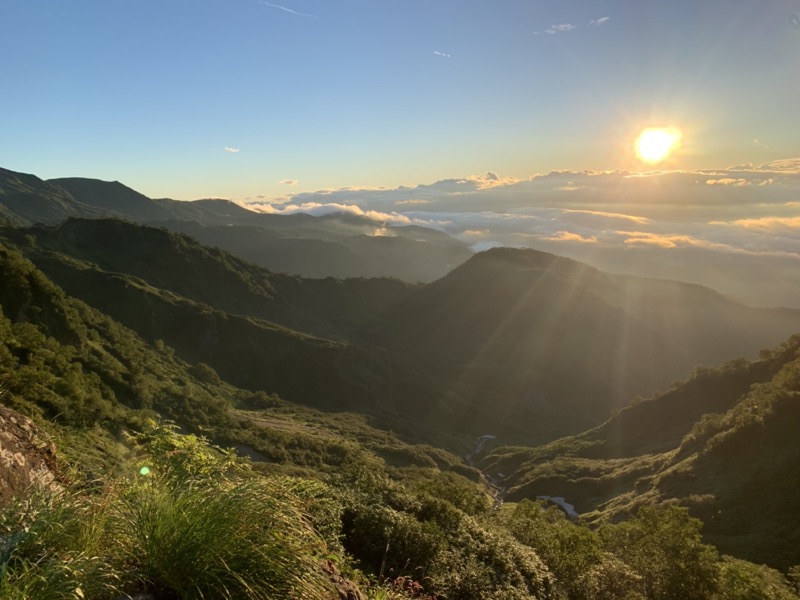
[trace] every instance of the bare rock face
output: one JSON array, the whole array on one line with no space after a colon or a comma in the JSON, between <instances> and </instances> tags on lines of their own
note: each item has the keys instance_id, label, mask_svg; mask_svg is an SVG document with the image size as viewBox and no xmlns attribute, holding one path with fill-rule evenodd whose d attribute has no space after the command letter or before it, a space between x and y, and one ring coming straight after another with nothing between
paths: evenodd
<instances>
[{"instance_id":1,"label":"bare rock face","mask_svg":"<svg viewBox=\"0 0 800 600\"><path fill-rule=\"evenodd\" d=\"M56 480L56 459L55 448L42 431L28 418L8 408L0 406L0 506L6 506L19 494L32 485L60 487Z\"/></svg>"}]
</instances>

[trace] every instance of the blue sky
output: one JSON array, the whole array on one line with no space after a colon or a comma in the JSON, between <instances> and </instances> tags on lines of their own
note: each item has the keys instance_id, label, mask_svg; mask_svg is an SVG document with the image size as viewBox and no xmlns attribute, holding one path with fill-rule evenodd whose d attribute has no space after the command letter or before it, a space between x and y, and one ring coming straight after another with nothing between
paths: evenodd
<instances>
[{"instance_id":1,"label":"blue sky","mask_svg":"<svg viewBox=\"0 0 800 600\"><path fill-rule=\"evenodd\" d=\"M119 180L152 197L242 199L348 187L410 186L493 171L503 177L522 179L553 170L642 169L632 154L633 139L645 125L674 125L683 131L682 145L663 166L676 169L720 168L800 156L800 2L793 0L401 0L73 0L0 0L0 54L5 82L1 96L0 166L44 177L80 176Z\"/></svg>"}]
</instances>

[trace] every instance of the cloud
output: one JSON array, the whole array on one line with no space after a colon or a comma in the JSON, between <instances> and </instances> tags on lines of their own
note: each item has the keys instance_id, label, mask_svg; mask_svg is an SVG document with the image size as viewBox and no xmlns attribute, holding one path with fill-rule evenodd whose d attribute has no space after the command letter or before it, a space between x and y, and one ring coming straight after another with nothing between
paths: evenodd
<instances>
[{"instance_id":1,"label":"cloud","mask_svg":"<svg viewBox=\"0 0 800 600\"><path fill-rule=\"evenodd\" d=\"M729 186L742 187L747 186L752 184L746 179L722 178L720 179L709 179L705 181L706 185L716 185Z\"/></svg>"},{"instance_id":2,"label":"cloud","mask_svg":"<svg viewBox=\"0 0 800 600\"><path fill-rule=\"evenodd\" d=\"M300 12L296 11L284 6L270 3L265 0L259 0L259 4L262 4L269 7L281 10L294 15L316 19L318 19L318 17L314 15Z\"/></svg>"},{"instance_id":3,"label":"cloud","mask_svg":"<svg viewBox=\"0 0 800 600\"><path fill-rule=\"evenodd\" d=\"M240 152L240 148L226 147L224 149L225 152L230 153L236 153Z\"/></svg>"},{"instance_id":4,"label":"cloud","mask_svg":"<svg viewBox=\"0 0 800 600\"><path fill-rule=\"evenodd\" d=\"M366 217L373 220L394 225L407 225L414 224L413 220L407 216L397 213L388 213L371 210L365 210L355 205L347 205L334 203L326 204L321 203L285 204L280 205L272 203L248 203L245 205L248 209L269 214L296 214L301 213L319 216L337 213L346 213Z\"/></svg>"},{"instance_id":5,"label":"cloud","mask_svg":"<svg viewBox=\"0 0 800 600\"><path fill-rule=\"evenodd\" d=\"M448 53L446 53L438 51L433 51L433 54L444 58L451 58L451 55Z\"/></svg>"},{"instance_id":6,"label":"cloud","mask_svg":"<svg viewBox=\"0 0 800 600\"><path fill-rule=\"evenodd\" d=\"M563 214L570 215L590 215L594 217L599 217L607 219L627 221L642 225L652 222L651 220L645 217L616 213L602 211L579 209L566 209Z\"/></svg>"},{"instance_id":7,"label":"cloud","mask_svg":"<svg viewBox=\"0 0 800 600\"><path fill-rule=\"evenodd\" d=\"M569 231L561 230L550 236L545 237L542 239L549 241L563 241L585 243L597 243L598 241L596 236L585 237L580 234L571 232Z\"/></svg>"},{"instance_id":8,"label":"cloud","mask_svg":"<svg viewBox=\"0 0 800 600\"><path fill-rule=\"evenodd\" d=\"M543 31L538 31L534 33L538 34L541 33L552 34L550 35L568 32L573 30L577 27L570 23L553 24L548 28Z\"/></svg>"},{"instance_id":9,"label":"cloud","mask_svg":"<svg viewBox=\"0 0 800 600\"><path fill-rule=\"evenodd\" d=\"M564 186L561 186L553 188L554 190L559 191L571 192L580 190L587 189L586 186L577 186L571 181Z\"/></svg>"},{"instance_id":10,"label":"cloud","mask_svg":"<svg viewBox=\"0 0 800 600\"><path fill-rule=\"evenodd\" d=\"M766 231L771 231L783 229L800 230L800 216L794 217L764 217L758 218L740 219L730 222L714 221L708 224L715 225L731 225L741 227L747 229L756 229Z\"/></svg>"},{"instance_id":11,"label":"cloud","mask_svg":"<svg viewBox=\"0 0 800 600\"><path fill-rule=\"evenodd\" d=\"M610 17L606 16L598 19L594 19L589 22L589 26L592 27L602 26L610 21Z\"/></svg>"},{"instance_id":12,"label":"cloud","mask_svg":"<svg viewBox=\"0 0 800 600\"><path fill-rule=\"evenodd\" d=\"M712 247L712 244L704 240L697 239L689 235L675 234L663 235L654 233L637 231L633 232L629 231L616 231L615 234L625 237L624 244L629 245L651 245L663 248L676 248L680 246Z\"/></svg>"},{"instance_id":13,"label":"cloud","mask_svg":"<svg viewBox=\"0 0 800 600\"><path fill-rule=\"evenodd\" d=\"M284 179L278 182L281 185L296 186L300 182L296 179Z\"/></svg>"},{"instance_id":14,"label":"cloud","mask_svg":"<svg viewBox=\"0 0 800 600\"><path fill-rule=\"evenodd\" d=\"M410 206L430 204L430 200L418 199L409 199L407 200L401 200L394 202L394 205L399 206Z\"/></svg>"},{"instance_id":15,"label":"cloud","mask_svg":"<svg viewBox=\"0 0 800 600\"><path fill-rule=\"evenodd\" d=\"M754 138L752 142L754 146L765 149L770 149L770 147L766 144L757 138Z\"/></svg>"},{"instance_id":16,"label":"cloud","mask_svg":"<svg viewBox=\"0 0 800 600\"><path fill-rule=\"evenodd\" d=\"M607 271L681 280L707 285L756 305L800 306L800 200L800 159L784 159L768 163L718 169L634 173L625 171L553 171L524 178L508 177L493 171L397 188L341 188L295 194L261 203L260 210L277 214L346 212L376 219L379 225L418 225L435 228L457 238L477 251L499 245L526 246L580 260Z\"/></svg>"},{"instance_id":17,"label":"cloud","mask_svg":"<svg viewBox=\"0 0 800 600\"><path fill-rule=\"evenodd\" d=\"M760 166L759 170L764 171L769 171L783 173L787 173L800 174L800 158L793 158L789 159L776 160Z\"/></svg>"}]
</instances>

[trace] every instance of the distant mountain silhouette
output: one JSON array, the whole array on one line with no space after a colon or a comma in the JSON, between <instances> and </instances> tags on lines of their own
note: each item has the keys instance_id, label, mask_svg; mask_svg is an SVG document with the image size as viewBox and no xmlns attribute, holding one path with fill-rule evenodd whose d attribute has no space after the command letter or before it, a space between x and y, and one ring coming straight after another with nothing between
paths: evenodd
<instances>
[{"instance_id":1,"label":"distant mountain silhouette","mask_svg":"<svg viewBox=\"0 0 800 600\"><path fill-rule=\"evenodd\" d=\"M110 217L159 226L191 235L205 244L219 247L271 270L313 277L396 277L410 282L433 281L471 256L469 248L457 240L441 232L416 226L394 226L362 216L339 213L320 217L302 214L292 215L277 215L254 212L230 201L210 199L187 202L165 199L153 200L120 183L83 178L61 178L44 181L35 176L0 169L0 220L13 225L23 226L35 224L56 225L71 217L97 218Z\"/></svg>"}]
</instances>

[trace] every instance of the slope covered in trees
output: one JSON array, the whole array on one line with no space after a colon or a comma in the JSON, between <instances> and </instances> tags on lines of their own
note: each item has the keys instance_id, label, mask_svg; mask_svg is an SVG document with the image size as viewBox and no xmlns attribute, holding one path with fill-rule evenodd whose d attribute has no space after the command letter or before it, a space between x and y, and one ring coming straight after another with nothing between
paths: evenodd
<instances>
[{"instance_id":1,"label":"slope covered in trees","mask_svg":"<svg viewBox=\"0 0 800 600\"><path fill-rule=\"evenodd\" d=\"M165 341L150 341L58 286L13 246L0 245L0 402L32 417L56 439L67 493L53 496L41 490L0 511L4 576L0 589L5 598L54 597L114 598L122 593L213 595L223 598L335 597L323 566L330 557L374 599L437 598L735 598L745 590L752 597L795 598L781 573L720 554L700 539L700 523L680 508L641 509L632 520L595 530L567 521L560 512L526 501L494 512L480 473L447 451L427 445L410 444L359 415L317 411L284 401L269 389L243 390L226 381L207 363L186 361ZM101 270L87 255L71 258L33 240L19 242L34 259L61 265L74 261L73 276L85 268L101 283L107 277L146 291L177 307L201 307L200 303L122 272ZM210 449L198 439L149 422L160 417L175 420L184 432L202 432L216 443L256 458L253 466L241 465L229 450ZM771 367L761 370L785 377L784 391L795 389L792 371L781 371L780 357L797 351L794 342L765 358ZM297 343L338 347L336 342L271 326L274 335L302 338ZM699 433L697 439L725 439L726 418ZM274 288L255 285L252 297L268 299ZM238 540L208 552L213 543L230 538ZM122 432L138 432L133 447ZM184 239L183 251L193 256L193 245ZM103 285L89 287L100 295Z\"/></svg>"},{"instance_id":2,"label":"slope covered in trees","mask_svg":"<svg viewBox=\"0 0 800 600\"><path fill-rule=\"evenodd\" d=\"M756 362L737 360L716 368L700 368L687 380L665 393L626 408L598 428L536 448L498 447L486 455L481 465L495 473L504 473L509 500L544 495L564 496L592 521L617 519L644 504L677 502L703 521L705 537L726 552L784 569L800 562L800 511L799 488L800 440L797 435L800 416L800 336L794 336L773 351L764 351Z\"/></svg>"}]
</instances>

